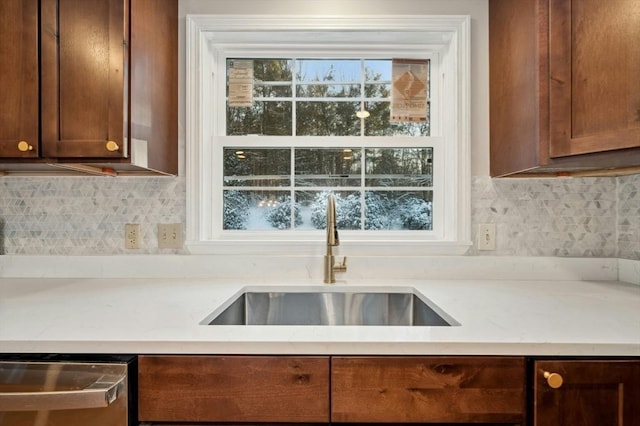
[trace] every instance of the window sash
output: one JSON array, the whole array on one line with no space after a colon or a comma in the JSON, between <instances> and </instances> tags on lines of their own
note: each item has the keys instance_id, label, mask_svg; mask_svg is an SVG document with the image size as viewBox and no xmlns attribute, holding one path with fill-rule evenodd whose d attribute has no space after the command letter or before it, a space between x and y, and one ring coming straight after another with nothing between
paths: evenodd
<instances>
[{"instance_id":1,"label":"window sash","mask_svg":"<svg viewBox=\"0 0 640 426\"><path fill-rule=\"evenodd\" d=\"M373 51L359 47L326 50L315 47L295 48L285 52L276 48L262 47L258 50L246 49L221 49L216 51L214 59L213 94L215 104L214 131L217 136L227 136L226 120L227 108L227 61L234 59L293 59L292 72L292 97L254 97L254 101L263 102L359 102L363 103L378 102L390 102L391 98L367 97L298 97L296 93L296 85L322 84L323 82L297 81L295 61L300 58L309 59L319 58L344 59L370 60L383 59L387 60L395 57L424 59L429 61L429 95L427 100L429 119L429 136L441 135L440 116L440 106L440 86L439 79L434 77L440 74L441 53L436 49L413 49L409 50L400 46L395 49L381 49ZM361 85L361 92L363 96L365 86L372 84L391 84L391 80L377 81L367 80L363 69L360 80L353 83ZM296 135L296 108L292 107L292 128L291 135ZM344 84L350 83L345 81L325 82L327 85ZM361 125L360 137L372 138L377 136L366 136ZM266 83L281 86L282 81ZM317 136L334 138L338 136ZM271 137L268 135L260 135L260 137Z\"/></svg>"}]
</instances>

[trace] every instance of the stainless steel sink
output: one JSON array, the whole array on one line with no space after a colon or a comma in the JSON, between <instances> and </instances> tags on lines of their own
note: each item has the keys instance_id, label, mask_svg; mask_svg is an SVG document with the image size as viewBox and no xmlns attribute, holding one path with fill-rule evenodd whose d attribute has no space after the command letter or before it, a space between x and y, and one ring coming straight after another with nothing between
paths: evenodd
<instances>
[{"instance_id":1,"label":"stainless steel sink","mask_svg":"<svg viewBox=\"0 0 640 426\"><path fill-rule=\"evenodd\" d=\"M307 291L244 291L230 299L200 323L210 325L316 325L401 326L444 326L459 325L455 320L443 312L439 308L415 291L389 292L361 291Z\"/></svg>"}]
</instances>

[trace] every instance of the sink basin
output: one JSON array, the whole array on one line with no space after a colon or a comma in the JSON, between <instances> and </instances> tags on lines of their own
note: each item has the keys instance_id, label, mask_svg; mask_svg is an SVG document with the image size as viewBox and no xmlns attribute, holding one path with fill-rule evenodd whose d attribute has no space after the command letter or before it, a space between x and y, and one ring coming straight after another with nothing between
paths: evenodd
<instances>
[{"instance_id":1,"label":"sink basin","mask_svg":"<svg viewBox=\"0 0 640 426\"><path fill-rule=\"evenodd\" d=\"M387 292L343 290L313 291L300 289L296 291L244 291L230 299L200 323L210 325L316 325L401 326L444 326L459 325L456 321L414 290L409 291Z\"/></svg>"}]
</instances>

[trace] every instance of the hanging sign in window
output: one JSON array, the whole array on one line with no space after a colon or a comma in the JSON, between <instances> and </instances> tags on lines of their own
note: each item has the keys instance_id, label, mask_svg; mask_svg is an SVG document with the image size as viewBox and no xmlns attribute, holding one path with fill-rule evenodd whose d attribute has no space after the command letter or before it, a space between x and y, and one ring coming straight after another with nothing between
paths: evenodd
<instances>
[{"instance_id":1,"label":"hanging sign in window","mask_svg":"<svg viewBox=\"0 0 640 426\"><path fill-rule=\"evenodd\" d=\"M392 88L391 111L391 121L396 122L427 122L427 117L428 70L428 60L404 59L392 59Z\"/></svg>"},{"instance_id":2,"label":"hanging sign in window","mask_svg":"<svg viewBox=\"0 0 640 426\"><path fill-rule=\"evenodd\" d=\"M230 63L228 74L228 105L231 107L249 107L253 106L253 60L235 60Z\"/></svg>"}]
</instances>

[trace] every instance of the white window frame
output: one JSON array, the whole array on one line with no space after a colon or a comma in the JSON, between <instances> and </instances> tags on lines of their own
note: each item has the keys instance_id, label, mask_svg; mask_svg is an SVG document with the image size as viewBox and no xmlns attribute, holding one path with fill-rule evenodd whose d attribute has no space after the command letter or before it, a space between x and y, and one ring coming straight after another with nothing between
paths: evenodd
<instances>
[{"instance_id":1,"label":"white window frame","mask_svg":"<svg viewBox=\"0 0 640 426\"><path fill-rule=\"evenodd\" d=\"M407 51L415 51L426 46L442 55L437 74L432 71L431 79L440 78L438 100L432 95L432 111L438 109L432 129L438 129L438 135L430 138L428 146L434 146L434 185L442 185L434 195L434 223L439 220L438 232L413 231L341 231L341 245L344 254L355 255L404 255L463 254L470 246L470 21L470 16L343 16L188 15L187 19L186 56L186 150L187 232L185 245L189 252L199 254L323 254L325 233L268 232L258 233L242 231L226 235L214 225L215 212L222 206L222 172L219 168L222 146L214 143L216 127L224 114L212 112L217 110L215 91L216 56L218 51L237 50L241 45L249 51L257 49L260 41L282 44L283 56L287 56L287 45L291 46L290 40L312 40L320 34L351 33L354 38L385 37L407 43ZM351 143L341 137L323 138L323 146L340 146ZM393 146L380 136L379 146ZM333 57L336 49L327 48L328 55Z\"/></svg>"}]
</instances>

